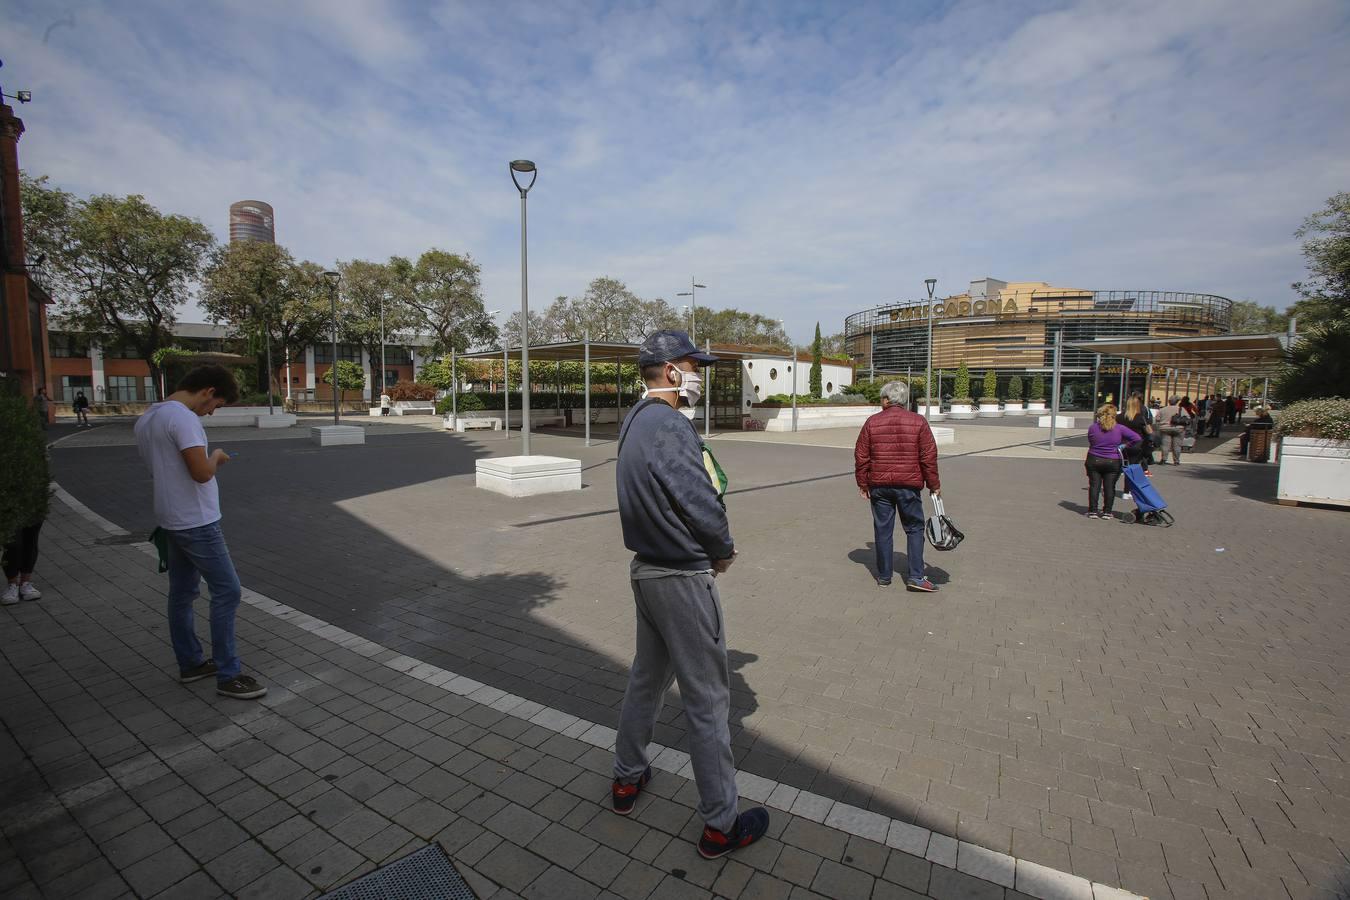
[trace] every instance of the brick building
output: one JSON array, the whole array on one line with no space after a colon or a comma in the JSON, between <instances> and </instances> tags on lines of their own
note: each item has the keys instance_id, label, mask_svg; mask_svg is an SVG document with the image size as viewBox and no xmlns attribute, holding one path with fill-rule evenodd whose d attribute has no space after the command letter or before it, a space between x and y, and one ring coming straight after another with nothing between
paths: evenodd
<instances>
[{"instance_id":1,"label":"brick building","mask_svg":"<svg viewBox=\"0 0 1350 900\"><path fill-rule=\"evenodd\" d=\"M20 197L17 146L24 129L23 121L15 116L12 108L0 99L0 377L14 380L19 394L31 398L40 387L48 387L49 368L46 307L52 300L32 276L35 267L26 257Z\"/></svg>"}]
</instances>

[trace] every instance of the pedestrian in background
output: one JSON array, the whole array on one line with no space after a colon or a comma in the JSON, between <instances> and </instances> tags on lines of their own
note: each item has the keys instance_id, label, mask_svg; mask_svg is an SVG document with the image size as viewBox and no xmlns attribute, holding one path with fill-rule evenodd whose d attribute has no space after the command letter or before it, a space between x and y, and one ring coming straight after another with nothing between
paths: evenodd
<instances>
[{"instance_id":1,"label":"pedestrian in background","mask_svg":"<svg viewBox=\"0 0 1350 900\"><path fill-rule=\"evenodd\" d=\"M86 427L92 427L89 421L88 412L90 405L88 400L83 391L77 391L72 405L77 417L77 428Z\"/></svg>"},{"instance_id":2,"label":"pedestrian in background","mask_svg":"<svg viewBox=\"0 0 1350 900\"><path fill-rule=\"evenodd\" d=\"M1159 438L1160 457L1159 465L1167 465L1168 455L1172 456L1172 465L1180 465L1182 441L1190 419L1177 397L1171 397L1168 405L1158 410L1155 416L1155 432Z\"/></svg>"},{"instance_id":3,"label":"pedestrian in background","mask_svg":"<svg viewBox=\"0 0 1350 900\"><path fill-rule=\"evenodd\" d=\"M1117 483L1122 470L1122 445L1135 445L1143 442L1142 435L1118 421L1116 408L1110 404L1105 404L1097 410L1094 421L1088 431L1089 448L1085 460L1085 473L1089 480L1089 506L1085 517L1092 519L1114 519L1113 508Z\"/></svg>"},{"instance_id":4,"label":"pedestrian in background","mask_svg":"<svg viewBox=\"0 0 1350 900\"><path fill-rule=\"evenodd\" d=\"M1226 413L1224 400L1215 395L1211 402L1208 417L1208 437L1213 438L1220 437Z\"/></svg>"},{"instance_id":5,"label":"pedestrian in background","mask_svg":"<svg viewBox=\"0 0 1350 900\"><path fill-rule=\"evenodd\" d=\"M1128 461L1132 464L1140 464L1146 474L1149 470L1152 457L1151 437L1153 433L1153 427L1150 422L1151 412L1145 407L1141 393L1133 392L1127 399L1123 415L1116 415L1113 408L1113 416L1127 429L1140 436L1138 440L1129 447Z\"/></svg>"},{"instance_id":6,"label":"pedestrian in background","mask_svg":"<svg viewBox=\"0 0 1350 900\"><path fill-rule=\"evenodd\" d=\"M689 729L689 752L699 797L698 813L704 824L696 850L710 860L752 844L767 832L770 814L760 806L738 814L734 761L729 730L730 686L724 616L715 577L730 569L736 554L720 492L720 471L707 454L693 422L678 410L696 405L702 394L701 369L717 359L700 351L684 331L664 330L649 335L639 348L638 363L646 388L644 399L629 412L620 430L616 482L624 545L635 554L628 568L636 608L636 649L622 705L616 739L611 801L614 812L627 816L653 775L646 753L668 688L677 680Z\"/></svg>"},{"instance_id":7,"label":"pedestrian in background","mask_svg":"<svg viewBox=\"0 0 1350 900\"><path fill-rule=\"evenodd\" d=\"M855 443L855 479L861 496L870 502L873 520L877 583L883 586L892 584L895 522L898 513L906 537L908 574L905 580L907 591L934 592L938 589L925 575L923 559L925 514L921 491L926 487L933 496L940 496L941 487L938 470L936 443L927 419L907 409L909 387L905 382L891 381L881 388L882 411L868 417Z\"/></svg>"},{"instance_id":8,"label":"pedestrian in background","mask_svg":"<svg viewBox=\"0 0 1350 900\"><path fill-rule=\"evenodd\" d=\"M180 683L216 678L218 694L239 699L256 699L268 691L253 678L242 673L235 643L235 623L242 590L220 526L221 516L216 472L231 458L220 448L208 454L208 443L200 417L212 415L217 408L238 400L239 390L231 371L215 364L190 370L167 399L150 407L138 420L134 430L140 455L152 473L155 518L159 526L154 537L168 563L168 621L171 644L178 664ZM203 579L209 588L212 658L206 658L195 631L193 606Z\"/></svg>"}]
</instances>

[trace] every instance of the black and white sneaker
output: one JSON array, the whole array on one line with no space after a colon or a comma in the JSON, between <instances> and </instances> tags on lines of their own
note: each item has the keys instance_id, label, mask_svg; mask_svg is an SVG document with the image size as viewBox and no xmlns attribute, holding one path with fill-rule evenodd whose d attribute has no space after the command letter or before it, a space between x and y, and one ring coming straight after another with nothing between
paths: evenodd
<instances>
[{"instance_id":1,"label":"black and white sneaker","mask_svg":"<svg viewBox=\"0 0 1350 900\"><path fill-rule=\"evenodd\" d=\"M240 699L255 699L266 695L267 689L250 676L240 675L232 679L218 682L217 691L218 695Z\"/></svg>"}]
</instances>

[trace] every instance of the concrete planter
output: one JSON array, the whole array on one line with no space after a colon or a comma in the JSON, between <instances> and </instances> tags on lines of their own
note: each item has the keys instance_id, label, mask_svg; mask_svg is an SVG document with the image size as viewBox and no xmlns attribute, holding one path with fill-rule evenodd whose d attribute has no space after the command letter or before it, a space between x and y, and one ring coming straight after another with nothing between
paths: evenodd
<instances>
[{"instance_id":1,"label":"concrete planter","mask_svg":"<svg viewBox=\"0 0 1350 900\"><path fill-rule=\"evenodd\" d=\"M980 402L978 408L978 417L983 418L1003 417L1004 412L998 401L991 402L993 403Z\"/></svg>"},{"instance_id":2,"label":"concrete planter","mask_svg":"<svg viewBox=\"0 0 1350 900\"><path fill-rule=\"evenodd\" d=\"M950 406L948 416L953 419L973 419L977 417L976 407L972 404L953 402Z\"/></svg>"},{"instance_id":3,"label":"concrete planter","mask_svg":"<svg viewBox=\"0 0 1350 900\"><path fill-rule=\"evenodd\" d=\"M1350 442L1303 437L1285 437L1280 441L1279 469L1277 495L1279 502L1284 504L1305 503L1324 504L1350 507Z\"/></svg>"},{"instance_id":4,"label":"concrete planter","mask_svg":"<svg viewBox=\"0 0 1350 900\"><path fill-rule=\"evenodd\" d=\"M861 427L867 418L881 410L881 406L798 406L797 411L797 431L847 427ZM755 407L748 414L762 424L765 431L778 432L792 430L792 409L788 407Z\"/></svg>"},{"instance_id":5,"label":"concrete planter","mask_svg":"<svg viewBox=\"0 0 1350 900\"><path fill-rule=\"evenodd\" d=\"M1023 401L1009 401L1004 404L1004 415L1009 416L1024 416L1027 412Z\"/></svg>"},{"instance_id":6,"label":"concrete planter","mask_svg":"<svg viewBox=\"0 0 1350 900\"><path fill-rule=\"evenodd\" d=\"M945 416L938 406L929 406L921 404L917 408L917 412L931 422L944 420Z\"/></svg>"},{"instance_id":7,"label":"concrete planter","mask_svg":"<svg viewBox=\"0 0 1350 900\"><path fill-rule=\"evenodd\" d=\"M1028 415L1044 415L1047 411L1045 401L1027 401L1025 413Z\"/></svg>"}]
</instances>

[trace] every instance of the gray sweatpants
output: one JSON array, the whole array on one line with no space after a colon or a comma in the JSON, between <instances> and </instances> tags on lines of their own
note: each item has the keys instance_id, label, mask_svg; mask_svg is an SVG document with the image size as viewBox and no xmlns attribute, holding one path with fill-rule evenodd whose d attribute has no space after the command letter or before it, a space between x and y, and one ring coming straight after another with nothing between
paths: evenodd
<instances>
[{"instance_id":1,"label":"gray sweatpants","mask_svg":"<svg viewBox=\"0 0 1350 900\"><path fill-rule=\"evenodd\" d=\"M636 650L623 703L616 742L615 778L622 783L636 783L648 765L647 749L668 688L677 679L689 729L689 750L700 799L699 812L705 823L722 832L732 829L737 816L737 794L728 720L730 695L726 643L720 599L713 576L705 574L632 580L636 611Z\"/></svg>"}]
</instances>

